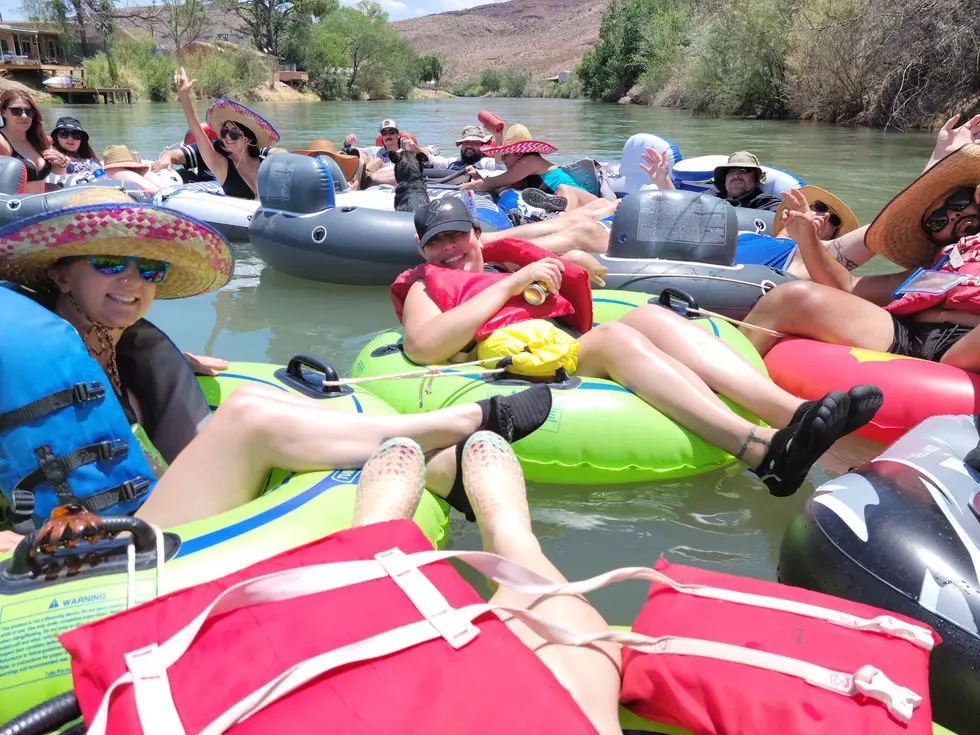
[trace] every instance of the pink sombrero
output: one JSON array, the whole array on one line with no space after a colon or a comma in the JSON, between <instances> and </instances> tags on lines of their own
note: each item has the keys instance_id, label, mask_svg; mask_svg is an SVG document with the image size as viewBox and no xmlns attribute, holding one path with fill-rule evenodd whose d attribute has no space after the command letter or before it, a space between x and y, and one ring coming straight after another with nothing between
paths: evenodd
<instances>
[{"instance_id":1,"label":"pink sombrero","mask_svg":"<svg viewBox=\"0 0 980 735\"><path fill-rule=\"evenodd\" d=\"M0 228L0 280L8 280L38 291L49 290L52 286L46 270L60 259L73 256L100 255L132 256L163 260L171 264L166 279L157 286L156 299L174 299L197 295L219 289L229 281L232 274L233 258L229 243L223 236L205 224L172 210L137 203L119 189L89 187L70 199L64 209L44 213Z\"/></svg>"},{"instance_id":2,"label":"pink sombrero","mask_svg":"<svg viewBox=\"0 0 980 735\"><path fill-rule=\"evenodd\" d=\"M263 148L279 141L280 137L277 131L267 120L257 113L237 102L226 98L217 98L209 105L206 115L206 121L219 136L224 123L230 121L248 128L256 136L258 148Z\"/></svg>"},{"instance_id":3,"label":"pink sombrero","mask_svg":"<svg viewBox=\"0 0 980 735\"><path fill-rule=\"evenodd\" d=\"M534 140L528 128L521 124L515 124L508 127L503 137L502 146L491 144L480 147L481 152L493 156L501 154L518 153L534 153L547 155L557 152L557 148L550 143Z\"/></svg>"}]
</instances>

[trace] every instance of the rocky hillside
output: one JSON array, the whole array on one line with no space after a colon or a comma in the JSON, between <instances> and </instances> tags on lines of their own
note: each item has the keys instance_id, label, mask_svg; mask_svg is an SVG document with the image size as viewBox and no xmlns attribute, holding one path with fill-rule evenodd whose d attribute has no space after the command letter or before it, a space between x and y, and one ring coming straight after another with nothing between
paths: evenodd
<instances>
[{"instance_id":1,"label":"rocky hillside","mask_svg":"<svg viewBox=\"0 0 980 735\"><path fill-rule=\"evenodd\" d=\"M550 77L563 70L570 70L597 41L600 17L607 0L511 0L507 2L492 3L460 11L454 11L396 22L394 26L411 40L420 54L441 54L447 59L444 82L459 82L477 77L483 68L506 69L516 67L530 71L535 78Z\"/></svg>"}]
</instances>

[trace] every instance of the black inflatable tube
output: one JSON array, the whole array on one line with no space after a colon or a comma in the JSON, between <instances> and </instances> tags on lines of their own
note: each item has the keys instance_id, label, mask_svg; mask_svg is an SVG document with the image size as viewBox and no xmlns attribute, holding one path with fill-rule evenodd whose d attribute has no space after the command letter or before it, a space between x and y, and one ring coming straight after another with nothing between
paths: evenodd
<instances>
[{"instance_id":1,"label":"black inflatable tube","mask_svg":"<svg viewBox=\"0 0 980 735\"><path fill-rule=\"evenodd\" d=\"M42 735L53 731L81 717L81 712L74 692L67 692L46 701L26 711L17 717L0 727L0 735Z\"/></svg>"}]
</instances>

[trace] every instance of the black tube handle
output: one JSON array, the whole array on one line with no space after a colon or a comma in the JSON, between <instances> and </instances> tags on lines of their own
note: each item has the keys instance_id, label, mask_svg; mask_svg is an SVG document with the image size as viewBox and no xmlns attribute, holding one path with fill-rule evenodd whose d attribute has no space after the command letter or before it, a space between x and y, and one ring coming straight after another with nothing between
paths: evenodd
<instances>
[{"instance_id":1,"label":"black tube handle","mask_svg":"<svg viewBox=\"0 0 980 735\"><path fill-rule=\"evenodd\" d=\"M318 385L305 378L301 369L305 366L323 374L325 381L338 381L339 379L336 371L331 364L311 355L297 355L290 359L285 373L298 382L319 390L328 395L339 395L343 393L342 385L328 386Z\"/></svg>"},{"instance_id":2,"label":"black tube handle","mask_svg":"<svg viewBox=\"0 0 980 735\"><path fill-rule=\"evenodd\" d=\"M671 287L667 287L662 290L657 300L658 304L678 313L683 316L691 318L697 317L700 310L697 301L692 295L685 291Z\"/></svg>"},{"instance_id":3,"label":"black tube handle","mask_svg":"<svg viewBox=\"0 0 980 735\"><path fill-rule=\"evenodd\" d=\"M53 731L80 717L81 713L77 700L73 692L67 692L46 701L24 712L0 727L0 735L42 735Z\"/></svg>"},{"instance_id":4,"label":"black tube handle","mask_svg":"<svg viewBox=\"0 0 980 735\"><path fill-rule=\"evenodd\" d=\"M101 518L100 530L107 535L114 535L124 532L131 532L136 553L140 554L155 550L156 536L151 526L144 520L130 516L110 516ZM8 572L11 575L25 574L31 571L30 556L37 539L36 529L19 542L12 556Z\"/></svg>"}]
</instances>

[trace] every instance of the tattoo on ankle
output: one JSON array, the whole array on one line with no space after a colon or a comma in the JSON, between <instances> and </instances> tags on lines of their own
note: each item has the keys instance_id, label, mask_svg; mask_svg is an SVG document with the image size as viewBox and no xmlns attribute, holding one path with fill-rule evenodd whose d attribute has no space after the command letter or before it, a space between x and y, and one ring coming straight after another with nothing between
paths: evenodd
<instances>
[{"instance_id":1,"label":"tattoo on ankle","mask_svg":"<svg viewBox=\"0 0 980 735\"><path fill-rule=\"evenodd\" d=\"M763 445L767 450L771 445L770 441L757 437L755 432L757 427L753 427L750 431L745 441L736 456L736 459L742 461L750 445L755 443Z\"/></svg>"}]
</instances>

